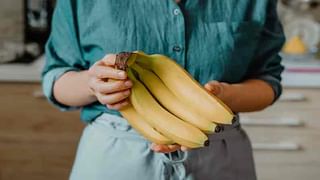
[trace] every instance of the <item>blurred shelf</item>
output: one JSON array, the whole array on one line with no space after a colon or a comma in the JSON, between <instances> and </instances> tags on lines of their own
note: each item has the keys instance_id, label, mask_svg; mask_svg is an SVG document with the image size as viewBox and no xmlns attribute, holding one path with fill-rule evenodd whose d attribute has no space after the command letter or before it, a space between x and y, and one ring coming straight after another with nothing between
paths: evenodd
<instances>
[{"instance_id":1,"label":"blurred shelf","mask_svg":"<svg viewBox=\"0 0 320 180\"><path fill-rule=\"evenodd\" d=\"M285 69L282 75L282 83L284 87L291 88L303 87L304 88L320 88L320 60L310 57L306 56L305 58L301 58L301 56L299 60L293 58L289 59L284 56L283 64L285 67Z\"/></svg>"},{"instance_id":2,"label":"blurred shelf","mask_svg":"<svg viewBox=\"0 0 320 180\"><path fill-rule=\"evenodd\" d=\"M41 73L44 63L44 56L42 56L35 61L29 64L21 63L20 63L0 64L0 82L40 82L41 80Z\"/></svg>"}]
</instances>

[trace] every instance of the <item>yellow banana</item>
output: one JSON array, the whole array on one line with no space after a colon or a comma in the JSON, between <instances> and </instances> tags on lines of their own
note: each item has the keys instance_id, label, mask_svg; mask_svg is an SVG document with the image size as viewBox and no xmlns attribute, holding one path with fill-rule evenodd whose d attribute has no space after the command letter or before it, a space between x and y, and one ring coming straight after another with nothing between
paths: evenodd
<instances>
[{"instance_id":1,"label":"yellow banana","mask_svg":"<svg viewBox=\"0 0 320 180\"><path fill-rule=\"evenodd\" d=\"M141 115L136 111L132 105L129 105L123 109L120 110L121 115L126 119L133 128L147 139L152 142L156 143L157 144L167 144L165 145L173 144L174 142L168 138L164 136L154 129L151 125L147 123ZM115 62L118 63L123 63L119 65L125 66L120 68L120 69L125 67L126 66L130 65L134 62L135 56L133 53L126 62ZM115 81L117 80L111 79L108 80L111 81Z\"/></svg>"},{"instance_id":2,"label":"yellow banana","mask_svg":"<svg viewBox=\"0 0 320 180\"><path fill-rule=\"evenodd\" d=\"M164 136L158 132L151 126L147 123L141 115L137 113L135 109L130 105L130 106L125 107L125 109L120 110L120 112L124 118L126 118L130 125L147 139L152 142L156 143L157 144L173 144L174 142L168 138Z\"/></svg>"},{"instance_id":3,"label":"yellow banana","mask_svg":"<svg viewBox=\"0 0 320 180\"><path fill-rule=\"evenodd\" d=\"M131 102L136 111L144 117L146 121L158 131L175 142L179 144L190 148L194 148L201 147L209 145L208 137L198 129L190 124L185 122L181 120L164 109L152 96L142 83L136 79L131 69L128 69L128 74L129 78L133 81L133 85L132 90L130 97Z\"/></svg>"},{"instance_id":4,"label":"yellow banana","mask_svg":"<svg viewBox=\"0 0 320 180\"><path fill-rule=\"evenodd\" d=\"M197 81L192 78L190 74L176 63L176 62L165 56L157 54L151 55L147 55L141 52L135 52L136 56L135 61L142 66L153 71L163 82L168 88L173 93L182 101L186 104L191 108L194 109L205 118L217 123L224 124L231 124L234 116L232 112L223 102L213 95L207 92Z\"/></svg>"},{"instance_id":5,"label":"yellow banana","mask_svg":"<svg viewBox=\"0 0 320 180\"><path fill-rule=\"evenodd\" d=\"M201 130L207 133L213 133L217 125L212 122L206 119L205 119L188 106L184 104L165 86L159 77L158 77L151 71L143 68L137 64L133 64L132 68L139 73L139 78L143 83L160 103L164 107L173 114L185 121L197 127Z\"/></svg>"}]
</instances>

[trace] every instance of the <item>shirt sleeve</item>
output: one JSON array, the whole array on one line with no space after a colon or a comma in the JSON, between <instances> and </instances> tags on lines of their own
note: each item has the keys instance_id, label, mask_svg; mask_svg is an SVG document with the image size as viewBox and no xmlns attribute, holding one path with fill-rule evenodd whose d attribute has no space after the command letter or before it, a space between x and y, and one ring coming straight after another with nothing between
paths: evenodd
<instances>
[{"instance_id":1,"label":"shirt sleeve","mask_svg":"<svg viewBox=\"0 0 320 180\"><path fill-rule=\"evenodd\" d=\"M75 109L78 107L70 107L66 105L59 103L55 98L53 94L53 87L56 80L60 78L63 74L69 71L78 71L83 70L84 64L79 46L79 41L77 29L76 16L74 9L76 6L75 1L71 0L58 0L56 8L53 16L52 23L52 28L51 33L46 45L45 49L46 53L45 57L46 61L42 73L42 85L44 93L50 102L59 108L64 111L69 110Z\"/></svg>"},{"instance_id":2,"label":"shirt sleeve","mask_svg":"<svg viewBox=\"0 0 320 180\"><path fill-rule=\"evenodd\" d=\"M274 102L278 99L282 92L281 78L281 74L284 68L281 64L281 58L279 54L283 45L285 41L285 38L282 26L278 18L277 11L276 6L277 8L277 0L270 0L267 9L267 14L264 26L262 32L261 32L259 41L252 64L250 66L249 71L247 74L247 78L251 78L260 79L270 84L274 92L275 96Z\"/></svg>"}]
</instances>

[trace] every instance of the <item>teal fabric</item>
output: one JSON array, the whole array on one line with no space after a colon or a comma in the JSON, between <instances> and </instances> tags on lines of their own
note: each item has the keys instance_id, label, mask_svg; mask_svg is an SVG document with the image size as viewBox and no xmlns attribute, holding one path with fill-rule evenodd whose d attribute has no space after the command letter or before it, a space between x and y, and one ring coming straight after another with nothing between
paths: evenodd
<instances>
[{"instance_id":1,"label":"teal fabric","mask_svg":"<svg viewBox=\"0 0 320 180\"><path fill-rule=\"evenodd\" d=\"M281 93L280 75L284 68L280 65L281 59L278 54L284 42L284 34L276 13L276 0L218 0L214 1L208 0L188 0L179 6L172 0L73 0L59 0L53 17L52 31L46 46L46 64L43 71L43 86L45 94L51 102L63 110L68 110L76 108L81 108L81 118L86 122L90 122L103 113L119 115L117 111L110 110L97 102L84 107L69 107L57 102L52 93L53 84L61 75L68 71L78 71L85 70L109 53L114 53L139 50L149 54L163 54L175 60L183 67L197 80L202 84L212 80L216 80L231 83L237 83L250 78L261 79L272 85L277 99Z\"/></svg>"}]
</instances>

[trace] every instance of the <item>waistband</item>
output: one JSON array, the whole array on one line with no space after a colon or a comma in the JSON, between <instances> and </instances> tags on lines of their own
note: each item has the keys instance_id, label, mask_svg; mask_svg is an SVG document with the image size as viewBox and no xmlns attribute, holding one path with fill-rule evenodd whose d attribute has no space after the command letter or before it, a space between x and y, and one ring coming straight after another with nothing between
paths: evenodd
<instances>
[{"instance_id":1,"label":"waistband","mask_svg":"<svg viewBox=\"0 0 320 180\"><path fill-rule=\"evenodd\" d=\"M127 120L121 117L104 113L95 120L96 121L91 122L89 128L95 128L95 130L101 130L102 133L111 137L138 140L143 141L148 141L131 127ZM213 141L222 140L227 138L238 137L234 135L236 134L240 128L239 116L237 114L233 120L231 125L217 125L215 133L208 135L209 141ZM164 162L170 164L181 164L186 160L188 156L188 152L177 151L173 153L163 154L162 155Z\"/></svg>"}]
</instances>

